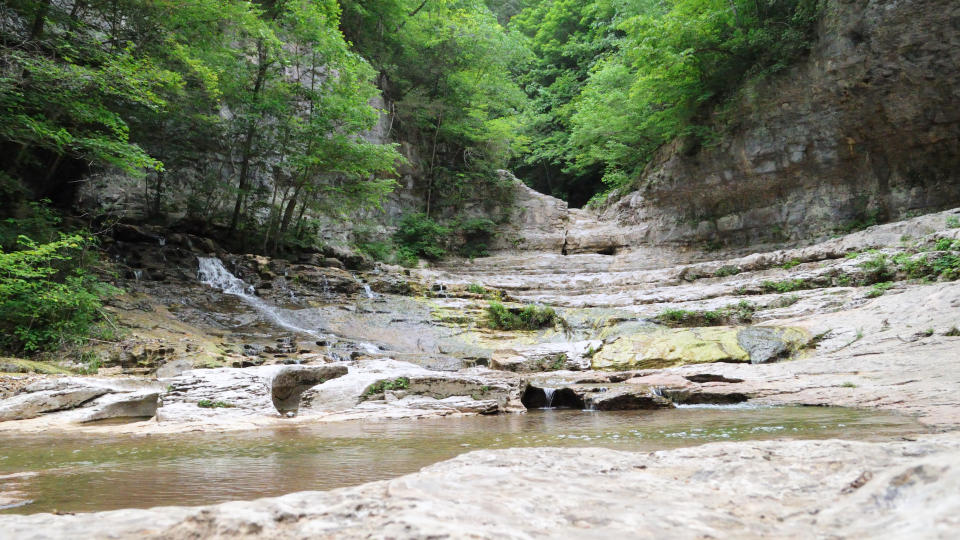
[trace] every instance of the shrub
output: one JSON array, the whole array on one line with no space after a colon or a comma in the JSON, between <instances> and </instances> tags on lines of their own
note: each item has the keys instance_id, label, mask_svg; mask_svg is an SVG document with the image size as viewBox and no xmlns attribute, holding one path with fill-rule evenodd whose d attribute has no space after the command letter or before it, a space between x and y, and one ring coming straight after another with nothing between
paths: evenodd
<instances>
[{"instance_id":1,"label":"shrub","mask_svg":"<svg viewBox=\"0 0 960 540\"><path fill-rule=\"evenodd\" d=\"M463 239L463 244L458 248L458 253L462 256L470 258L481 257L489 256L489 243L492 239L495 231L495 223L489 219L483 218L473 218L462 222L456 227Z\"/></svg>"},{"instance_id":2,"label":"shrub","mask_svg":"<svg viewBox=\"0 0 960 540\"><path fill-rule=\"evenodd\" d=\"M740 273L741 271L739 267L731 265L726 265L721 267L715 272L714 277L725 277L735 275Z\"/></svg>"},{"instance_id":3,"label":"shrub","mask_svg":"<svg viewBox=\"0 0 960 540\"><path fill-rule=\"evenodd\" d=\"M6 252L0 248L0 348L16 352L31 352L56 348L85 342L96 322L102 318L101 299L119 291L115 288L100 282L84 270L84 252L93 239L82 234L62 235L54 242L38 243L25 236L19 236L19 250Z\"/></svg>"},{"instance_id":4,"label":"shrub","mask_svg":"<svg viewBox=\"0 0 960 540\"><path fill-rule=\"evenodd\" d=\"M467 286L467 291L473 294L486 295L487 291L481 284L472 283Z\"/></svg>"},{"instance_id":5,"label":"shrub","mask_svg":"<svg viewBox=\"0 0 960 540\"><path fill-rule=\"evenodd\" d=\"M490 301L486 310L486 322L490 328L506 330L534 330L559 324L563 324L563 320L554 309L547 306L528 305L521 308L509 308L497 301Z\"/></svg>"},{"instance_id":6,"label":"shrub","mask_svg":"<svg viewBox=\"0 0 960 540\"><path fill-rule=\"evenodd\" d=\"M409 388L410 384L409 378L405 377L400 377L390 380L383 380L369 386L364 393L364 396L370 396L382 394L386 391L393 390L400 390Z\"/></svg>"},{"instance_id":7,"label":"shrub","mask_svg":"<svg viewBox=\"0 0 960 540\"><path fill-rule=\"evenodd\" d=\"M406 214L402 219L393 238L398 247L398 259L408 261L412 258L421 257L432 260L438 260L447 255L446 245L452 229L438 223L424 213Z\"/></svg>"},{"instance_id":8,"label":"shrub","mask_svg":"<svg viewBox=\"0 0 960 540\"><path fill-rule=\"evenodd\" d=\"M860 268L864 271L864 276L860 283L866 285L888 281L894 277L894 270L890 267L887 255L882 253L878 253L874 257L859 264Z\"/></svg>"},{"instance_id":9,"label":"shrub","mask_svg":"<svg viewBox=\"0 0 960 540\"><path fill-rule=\"evenodd\" d=\"M236 406L232 404L224 401L215 401L204 399L197 402L198 407L205 408L232 408Z\"/></svg>"},{"instance_id":10,"label":"shrub","mask_svg":"<svg viewBox=\"0 0 960 540\"><path fill-rule=\"evenodd\" d=\"M783 308L791 306L796 303L801 299L799 295L795 294L793 294L786 296L779 298L771 304L771 307L779 308Z\"/></svg>"},{"instance_id":11,"label":"shrub","mask_svg":"<svg viewBox=\"0 0 960 540\"><path fill-rule=\"evenodd\" d=\"M815 286L803 279L792 279L794 280L772 281L765 281L761 283L761 287L766 293L775 292L784 293L813 288Z\"/></svg>"},{"instance_id":12,"label":"shrub","mask_svg":"<svg viewBox=\"0 0 960 540\"><path fill-rule=\"evenodd\" d=\"M893 282L882 282L874 284L870 291L866 295L867 298L875 298L881 296L888 290L893 287Z\"/></svg>"},{"instance_id":13,"label":"shrub","mask_svg":"<svg viewBox=\"0 0 960 540\"><path fill-rule=\"evenodd\" d=\"M956 216L948 216L946 219L946 226L949 228L960 228L960 217Z\"/></svg>"},{"instance_id":14,"label":"shrub","mask_svg":"<svg viewBox=\"0 0 960 540\"><path fill-rule=\"evenodd\" d=\"M680 309L666 309L654 318L659 322L671 326L713 326L729 324L750 322L757 307L752 303L742 299L738 304L732 304L720 309L703 311L691 311Z\"/></svg>"}]
</instances>

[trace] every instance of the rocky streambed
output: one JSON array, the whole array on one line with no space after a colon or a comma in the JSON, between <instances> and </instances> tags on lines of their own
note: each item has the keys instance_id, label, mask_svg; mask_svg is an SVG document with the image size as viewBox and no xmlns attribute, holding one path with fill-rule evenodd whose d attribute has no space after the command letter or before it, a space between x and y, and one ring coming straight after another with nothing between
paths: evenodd
<instances>
[{"instance_id":1,"label":"rocky streambed","mask_svg":"<svg viewBox=\"0 0 960 540\"><path fill-rule=\"evenodd\" d=\"M63 537L82 529L94 536L435 536L518 537L563 534L697 537L710 536L904 535L945 536L956 531L956 463L960 417L960 288L951 266L960 249L960 228L953 228L958 210L869 228L815 244L754 254L665 248L598 249L598 253L513 252L441 267L409 270L381 266L349 271L330 258L289 261L226 254L196 241L120 241L113 248L129 256L128 293L109 307L129 331L122 342L101 348L102 367L94 377L40 372L72 369L6 359L0 399L0 479L8 512L65 511L203 503L379 482L249 503L94 514L0 516L0 530L14 537ZM516 310L529 305L553 306L556 323L525 331L490 328L485 311L492 300ZM141 497L114 497L99 476L131 488L153 471L170 471ZM71 477L78 493L106 492L89 507L50 495ZM181 500L175 486L196 475L195 492L212 496ZM595 244L614 237L603 224L588 223ZM35 451L53 442L83 458ZM384 480L460 454L457 458L393 480Z\"/></svg>"}]
</instances>

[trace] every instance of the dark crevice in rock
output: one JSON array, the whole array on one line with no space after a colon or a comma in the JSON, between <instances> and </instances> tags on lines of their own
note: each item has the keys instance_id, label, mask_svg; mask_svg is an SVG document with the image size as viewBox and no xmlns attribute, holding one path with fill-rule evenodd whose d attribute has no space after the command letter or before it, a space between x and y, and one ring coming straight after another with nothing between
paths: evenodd
<instances>
[{"instance_id":1,"label":"dark crevice in rock","mask_svg":"<svg viewBox=\"0 0 960 540\"><path fill-rule=\"evenodd\" d=\"M729 378L722 375L714 374L703 374L696 374L683 377L691 382L698 383L718 382L723 383L739 383L743 382L743 379L733 378Z\"/></svg>"},{"instance_id":2,"label":"dark crevice in rock","mask_svg":"<svg viewBox=\"0 0 960 540\"><path fill-rule=\"evenodd\" d=\"M527 386L521 397L521 402L526 408L531 409L550 407L555 408L564 408L583 409L585 404L582 398L573 390L569 388L551 389L553 388L540 388L532 386Z\"/></svg>"},{"instance_id":3,"label":"dark crevice in rock","mask_svg":"<svg viewBox=\"0 0 960 540\"><path fill-rule=\"evenodd\" d=\"M737 392L707 392L673 389L662 389L661 393L664 397L677 404L696 405L702 405L706 404L715 405L727 405L741 403L746 401L750 398L745 394Z\"/></svg>"}]
</instances>

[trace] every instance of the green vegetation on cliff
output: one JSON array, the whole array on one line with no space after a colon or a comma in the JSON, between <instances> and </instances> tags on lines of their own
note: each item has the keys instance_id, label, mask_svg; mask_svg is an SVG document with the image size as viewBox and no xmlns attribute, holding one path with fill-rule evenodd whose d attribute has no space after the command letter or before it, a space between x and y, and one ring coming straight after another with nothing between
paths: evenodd
<instances>
[{"instance_id":1,"label":"green vegetation on cliff","mask_svg":"<svg viewBox=\"0 0 960 540\"><path fill-rule=\"evenodd\" d=\"M808 52L820 9L818 0L603 0L584 2L570 0L546 0L533 3L510 22L528 38L535 58L530 70L520 79L532 102L525 113L524 133L531 141L519 172L534 181L536 188L567 198L576 205L601 189L623 186L635 181L658 147L677 137L685 137L688 151L713 140L715 127L724 124L722 106L746 80L781 70Z\"/></svg>"},{"instance_id":2,"label":"green vegetation on cliff","mask_svg":"<svg viewBox=\"0 0 960 540\"><path fill-rule=\"evenodd\" d=\"M24 185L30 198L48 197L64 208L70 206L76 181L88 173L117 170L142 177L149 201L147 213L157 216L172 211L251 248L268 251L285 242L309 240L311 214L345 213L356 207L375 205L393 186L392 174L400 157L392 144L373 144L358 135L376 125L378 113L368 102L377 95L374 70L351 49L339 30L338 2L298 0L254 3L235 0L53 2L21 0L4 5L0 30L0 157L0 167L9 178Z\"/></svg>"}]
</instances>

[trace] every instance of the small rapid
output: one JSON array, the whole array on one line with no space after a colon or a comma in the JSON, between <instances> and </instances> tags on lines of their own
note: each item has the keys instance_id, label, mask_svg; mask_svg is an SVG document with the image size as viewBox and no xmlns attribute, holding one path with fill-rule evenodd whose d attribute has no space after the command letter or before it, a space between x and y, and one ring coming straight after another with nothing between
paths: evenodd
<instances>
[{"instance_id":1,"label":"small rapid","mask_svg":"<svg viewBox=\"0 0 960 540\"><path fill-rule=\"evenodd\" d=\"M287 330L312 336L318 338L326 337L318 331L302 327L296 324L280 309L269 304L254 294L254 288L227 270L219 258L211 257L198 257L199 264L197 278L204 284L228 294L239 297L272 323Z\"/></svg>"}]
</instances>

